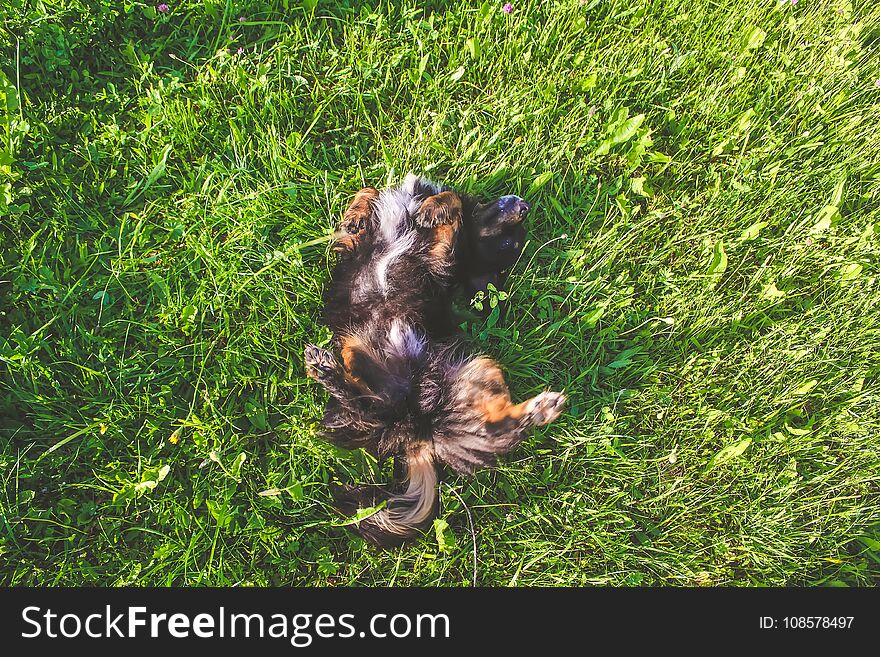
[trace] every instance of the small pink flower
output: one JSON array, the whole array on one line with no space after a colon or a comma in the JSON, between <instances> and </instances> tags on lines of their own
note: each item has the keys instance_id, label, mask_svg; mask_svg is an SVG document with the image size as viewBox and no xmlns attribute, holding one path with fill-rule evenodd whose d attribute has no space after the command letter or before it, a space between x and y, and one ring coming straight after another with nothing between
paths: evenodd
<instances>
[{"instance_id":1,"label":"small pink flower","mask_svg":"<svg viewBox=\"0 0 880 657\"><path fill-rule=\"evenodd\" d=\"M510 3L505 3L502 8L502 11L507 14L511 14L514 10L514 6Z\"/></svg>"},{"instance_id":2,"label":"small pink flower","mask_svg":"<svg viewBox=\"0 0 880 657\"><path fill-rule=\"evenodd\" d=\"M878 78L874 83L875 87L880 88L880 78Z\"/></svg>"},{"instance_id":3,"label":"small pink flower","mask_svg":"<svg viewBox=\"0 0 880 657\"><path fill-rule=\"evenodd\" d=\"M243 47L239 47L237 50L237 54L240 55L244 53L244 51Z\"/></svg>"},{"instance_id":4,"label":"small pink flower","mask_svg":"<svg viewBox=\"0 0 880 657\"><path fill-rule=\"evenodd\" d=\"M243 16L240 16L238 20L240 21L238 22L245 22L246 20L247 19Z\"/></svg>"},{"instance_id":5,"label":"small pink flower","mask_svg":"<svg viewBox=\"0 0 880 657\"><path fill-rule=\"evenodd\" d=\"M167 13L170 9L169 5L164 3L162 3L157 6L157 10L161 13Z\"/></svg>"}]
</instances>

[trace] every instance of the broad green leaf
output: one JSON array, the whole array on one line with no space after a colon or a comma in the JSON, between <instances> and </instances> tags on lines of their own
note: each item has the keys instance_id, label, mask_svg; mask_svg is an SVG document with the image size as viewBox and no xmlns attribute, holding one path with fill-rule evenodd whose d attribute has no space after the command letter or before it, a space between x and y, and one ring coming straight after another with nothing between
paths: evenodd
<instances>
[{"instance_id":1,"label":"broad green leaf","mask_svg":"<svg viewBox=\"0 0 880 657\"><path fill-rule=\"evenodd\" d=\"M170 471L170 466L167 464L158 468L148 468L144 470L141 481L133 485L133 490L136 495L141 495L147 492L154 490L162 480L166 478Z\"/></svg>"},{"instance_id":2,"label":"broad green leaf","mask_svg":"<svg viewBox=\"0 0 880 657\"><path fill-rule=\"evenodd\" d=\"M546 171L535 178L528 189L527 196L533 193L544 186L547 182L551 180L554 175L552 171Z\"/></svg>"},{"instance_id":3,"label":"broad green leaf","mask_svg":"<svg viewBox=\"0 0 880 657\"><path fill-rule=\"evenodd\" d=\"M101 305L105 307L110 306L113 304L114 299L112 295L105 291L99 291L92 296L93 300L99 300Z\"/></svg>"},{"instance_id":4,"label":"broad green leaf","mask_svg":"<svg viewBox=\"0 0 880 657\"><path fill-rule=\"evenodd\" d=\"M818 380L813 379L803 384L795 390L793 392L794 395L804 395L810 392L814 388L818 385Z\"/></svg>"},{"instance_id":5,"label":"broad green leaf","mask_svg":"<svg viewBox=\"0 0 880 657\"><path fill-rule=\"evenodd\" d=\"M334 526L345 526L357 523L381 511L386 505L386 501L384 500L379 504L373 507L359 508L354 515L342 522L338 523L334 523Z\"/></svg>"},{"instance_id":6,"label":"broad green leaf","mask_svg":"<svg viewBox=\"0 0 880 657\"><path fill-rule=\"evenodd\" d=\"M767 226L769 222L760 221L753 224L746 229L742 232L740 237L741 241L749 241L754 239L758 237L761 229Z\"/></svg>"},{"instance_id":7,"label":"broad green leaf","mask_svg":"<svg viewBox=\"0 0 880 657\"><path fill-rule=\"evenodd\" d=\"M615 204L618 208L624 218L628 220L632 216L633 212L632 204L629 201L624 194L620 194L615 197Z\"/></svg>"},{"instance_id":8,"label":"broad green leaf","mask_svg":"<svg viewBox=\"0 0 880 657\"><path fill-rule=\"evenodd\" d=\"M558 214L564 219L567 217L566 212L561 203L554 196L550 196L549 200L551 204Z\"/></svg>"},{"instance_id":9,"label":"broad green leaf","mask_svg":"<svg viewBox=\"0 0 880 657\"><path fill-rule=\"evenodd\" d=\"M205 501L208 511L217 523L219 527L224 528L229 526L233 518L233 515L230 510L228 501L219 502L209 499Z\"/></svg>"},{"instance_id":10,"label":"broad green leaf","mask_svg":"<svg viewBox=\"0 0 880 657\"><path fill-rule=\"evenodd\" d=\"M713 256L708 269L708 275L720 275L725 271L728 263L728 258L723 246L723 240L719 240L713 247Z\"/></svg>"},{"instance_id":11,"label":"broad green leaf","mask_svg":"<svg viewBox=\"0 0 880 657\"><path fill-rule=\"evenodd\" d=\"M304 497L304 493L302 483L296 482L287 488L288 493L289 493L294 501L301 501Z\"/></svg>"},{"instance_id":12,"label":"broad green leaf","mask_svg":"<svg viewBox=\"0 0 880 657\"><path fill-rule=\"evenodd\" d=\"M612 146L624 143L630 140L635 135L645 118L646 114L640 114L625 121L612 131L609 140Z\"/></svg>"},{"instance_id":13,"label":"broad green leaf","mask_svg":"<svg viewBox=\"0 0 880 657\"><path fill-rule=\"evenodd\" d=\"M649 197L653 195L653 189L648 185L646 185L646 177L642 176L641 177L633 178L631 182L631 190L637 195L645 197Z\"/></svg>"},{"instance_id":14,"label":"broad green leaf","mask_svg":"<svg viewBox=\"0 0 880 657\"><path fill-rule=\"evenodd\" d=\"M831 227L833 219L838 215L838 207L833 205L827 205L820 211L816 217L816 221L808 233L811 235L816 235L824 232Z\"/></svg>"},{"instance_id":15,"label":"broad green leaf","mask_svg":"<svg viewBox=\"0 0 880 657\"><path fill-rule=\"evenodd\" d=\"M603 304L596 307L586 312L586 313L583 317L583 321L588 328L594 328L597 323L605 313L606 305Z\"/></svg>"},{"instance_id":16,"label":"broad green leaf","mask_svg":"<svg viewBox=\"0 0 880 657\"><path fill-rule=\"evenodd\" d=\"M619 124L624 122L629 116L629 108L624 106L615 111L610 120L609 125L609 131L615 126Z\"/></svg>"},{"instance_id":17,"label":"broad green leaf","mask_svg":"<svg viewBox=\"0 0 880 657\"><path fill-rule=\"evenodd\" d=\"M787 431L793 435L798 436L802 436L811 434L811 429L802 429L790 426L787 422L783 424Z\"/></svg>"},{"instance_id":18,"label":"broad green leaf","mask_svg":"<svg viewBox=\"0 0 880 657\"><path fill-rule=\"evenodd\" d=\"M750 31L747 37L746 50L753 50L759 48L764 43L766 36L766 32L759 27L755 26Z\"/></svg>"},{"instance_id":19,"label":"broad green leaf","mask_svg":"<svg viewBox=\"0 0 880 657\"><path fill-rule=\"evenodd\" d=\"M725 139L713 148L711 153L713 157L715 157L723 153L728 144L729 140Z\"/></svg>"},{"instance_id":20,"label":"broad green leaf","mask_svg":"<svg viewBox=\"0 0 880 657\"><path fill-rule=\"evenodd\" d=\"M653 141L650 135L652 131L644 129L637 131L637 138L633 143L631 147L624 157L630 166L630 172L638 167L641 163L642 158L649 147L653 146Z\"/></svg>"},{"instance_id":21,"label":"broad green leaf","mask_svg":"<svg viewBox=\"0 0 880 657\"><path fill-rule=\"evenodd\" d=\"M481 52L481 48L480 41L473 37L466 40L466 46L468 51L473 59L479 59Z\"/></svg>"},{"instance_id":22,"label":"broad green leaf","mask_svg":"<svg viewBox=\"0 0 880 657\"><path fill-rule=\"evenodd\" d=\"M297 482L283 489L275 487L258 492L258 495L262 497L277 497L286 492L290 494L294 501L298 501L303 499L303 488L301 482Z\"/></svg>"},{"instance_id":23,"label":"broad green leaf","mask_svg":"<svg viewBox=\"0 0 880 657\"><path fill-rule=\"evenodd\" d=\"M245 401L245 415L251 424L259 430L264 431L268 429L267 415L265 409L258 398L252 397Z\"/></svg>"},{"instance_id":24,"label":"broad green leaf","mask_svg":"<svg viewBox=\"0 0 880 657\"><path fill-rule=\"evenodd\" d=\"M718 466L742 455L751 444L753 438L745 438L731 445L726 446L717 452L710 460L706 467L706 472Z\"/></svg>"},{"instance_id":25,"label":"broad green leaf","mask_svg":"<svg viewBox=\"0 0 880 657\"><path fill-rule=\"evenodd\" d=\"M456 547L456 542L454 534L447 521L443 518L436 518L434 521L434 528L439 552L444 553L450 552Z\"/></svg>"},{"instance_id":26,"label":"broad green leaf","mask_svg":"<svg viewBox=\"0 0 880 657\"><path fill-rule=\"evenodd\" d=\"M493 3L488 0L481 5L478 15L477 20L480 24L489 17L492 13Z\"/></svg>"},{"instance_id":27,"label":"broad green leaf","mask_svg":"<svg viewBox=\"0 0 880 657\"><path fill-rule=\"evenodd\" d=\"M761 293L761 298L770 300L774 299L783 298L786 296L786 292L779 290L775 284L775 282L772 282L765 286Z\"/></svg>"},{"instance_id":28,"label":"broad green leaf","mask_svg":"<svg viewBox=\"0 0 880 657\"><path fill-rule=\"evenodd\" d=\"M234 477L238 477L240 473L242 466L246 460L246 454L242 452L238 454L236 458L233 462L231 467L231 471Z\"/></svg>"},{"instance_id":29,"label":"broad green leaf","mask_svg":"<svg viewBox=\"0 0 880 657\"><path fill-rule=\"evenodd\" d=\"M752 123L752 120L756 113L754 109L750 108L740 116L737 124L737 128L738 132L744 132L749 129Z\"/></svg>"},{"instance_id":30,"label":"broad green leaf","mask_svg":"<svg viewBox=\"0 0 880 657\"><path fill-rule=\"evenodd\" d=\"M12 115L20 109L20 103L18 90L1 69L0 71L0 102L0 107L5 106L6 113L0 114L0 125L4 125L8 128L7 122Z\"/></svg>"},{"instance_id":31,"label":"broad green leaf","mask_svg":"<svg viewBox=\"0 0 880 657\"><path fill-rule=\"evenodd\" d=\"M156 481L161 481L166 478L170 471L170 466L166 464L161 467L158 472Z\"/></svg>"},{"instance_id":32,"label":"broad green leaf","mask_svg":"<svg viewBox=\"0 0 880 657\"><path fill-rule=\"evenodd\" d=\"M668 164L672 159L670 156L658 151L652 151L646 154L646 161L654 163Z\"/></svg>"},{"instance_id":33,"label":"broad green leaf","mask_svg":"<svg viewBox=\"0 0 880 657\"><path fill-rule=\"evenodd\" d=\"M591 73L584 78L580 82L580 90L583 92L589 91L595 87L597 82L597 73Z\"/></svg>"},{"instance_id":34,"label":"broad green leaf","mask_svg":"<svg viewBox=\"0 0 880 657\"><path fill-rule=\"evenodd\" d=\"M863 265L856 263L851 263L842 267L840 277L842 281L852 280L858 278L863 270Z\"/></svg>"},{"instance_id":35,"label":"broad green leaf","mask_svg":"<svg viewBox=\"0 0 880 657\"><path fill-rule=\"evenodd\" d=\"M186 305L182 310L180 316L180 323L186 323L194 318L197 313L196 307L192 305Z\"/></svg>"},{"instance_id":36,"label":"broad green leaf","mask_svg":"<svg viewBox=\"0 0 880 657\"><path fill-rule=\"evenodd\" d=\"M629 365L633 362L632 357L641 353L642 349L641 347L632 347L621 352L613 362L608 364L608 368L617 369L625 367Z\"/></svg>"}]
</instances>

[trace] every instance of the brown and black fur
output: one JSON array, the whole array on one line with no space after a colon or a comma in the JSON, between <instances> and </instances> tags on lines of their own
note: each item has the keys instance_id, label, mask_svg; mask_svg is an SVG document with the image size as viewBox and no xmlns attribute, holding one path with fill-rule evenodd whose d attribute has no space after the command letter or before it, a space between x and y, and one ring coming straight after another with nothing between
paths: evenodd
<instances>
[{"instance_id":1,"label":"brown and black fur","mask_svg":"<svg viewBox=\"0 0 880 657\"><path fill-rule=\"evenodd\" d=\"M506 272L520 254L526 236L522 222L530 207L514 195L485 203L411 175L400 186L380 193L369 187L359 192L346 212L334 246L339 258L324 296L324 319L335 335L335 353L309 345L305 351L306 372L331 393L322 422L329 440L345 448L363 448L381 459L395 455L405 466L405 490L395 492L364 488L342 488L336 496L339 509L348 515L385 501L385 508L354 525L353 530L379 547L397 545L422 531L436 515L438 468L444 464L461 474L472 474L477 468L493 466L497 457L515 448L533 427L551 422L560 414L565 397L560 393L545 392L519 404L513 404L499 366L486 356L470 357L455 339L455 323L450 297L457 286L470 294L491 282L501 289Z\"/></svg>"}]
</instances>

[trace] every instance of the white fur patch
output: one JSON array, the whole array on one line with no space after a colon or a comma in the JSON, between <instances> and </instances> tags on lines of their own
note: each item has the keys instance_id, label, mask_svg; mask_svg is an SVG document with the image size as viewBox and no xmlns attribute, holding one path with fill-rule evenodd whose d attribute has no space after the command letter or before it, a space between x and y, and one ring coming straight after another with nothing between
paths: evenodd
<instances>
[{"instance_id":1,"label":"white fur patch","mask_svg":"<svg viewBox=\"0 0 880 657\"><path fill-rule=\"evenodd\" d=\"M399 187L383 190L380 194L374 206L378 222L378 230L383 246L381 254L377 256L375 268L376 281L383 294L388 294L387 272L392 262L413 247L415 238L412 218L418 210L424 197L415 190L419 184L428 185L435 194L440 188L424 179L410 172Z\"/></svg>"},{"instance_id":2,"label":"white fur patch","mask_svg":"<svg viewBox=\"0 0 880 657\"><path fill-rule=\"evenodd\" d=\"M411 231L398 238L388 250L378 257L375 267L375 274L378 285L383 294L387 294L389 290L387 275L388 269L392 263L396 259L413 248L415 240L415 233Z\"/></svg>"},{"instance_id":3,"label":"white fur patch","mask_svg":"<svg viewBox=\"0 0 880 657\"><path fill-rule=\"evenodd\" d=\"M396 318L392 323L388 331L388 342L394 354L403 359L418 359L424 354L425 346L425 339L413 327Z\"/></svg>"},{"instance_id":4,"label":"white fur patch","mask_svg":"<svg viewBox=\"0 0 880 657\"><path fill-rule=\"evenodd\" d=\"M427 186L431 191L431 195L439 192L440 188L428 180L414 174L409 173L400 186L384 190L380 194L375 204L375 208L381 235L388 244L392 243L404 230L413 228L410 219L417 211L425 195L417 192L417 186Z\"/></svg>"}]
</instances>

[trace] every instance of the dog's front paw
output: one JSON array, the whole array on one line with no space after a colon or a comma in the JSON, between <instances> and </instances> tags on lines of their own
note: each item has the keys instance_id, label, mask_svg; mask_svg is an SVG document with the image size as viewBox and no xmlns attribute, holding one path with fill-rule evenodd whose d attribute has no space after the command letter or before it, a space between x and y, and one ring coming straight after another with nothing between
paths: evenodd
<instances>
[{"instance_id":1,"label":"dog's front paw","mask_svg":"<svg viewBox=\"0 0 880 657\"><path fill-rule=\"evenodd\" d=\"M529 419L529 423L535 426L548 424L558 418L562 411L567 397L561 393L548 391L540 394L530 400L527 407L527 414Z\"/></svg>"},{"instance_id":2,"label":"dog's front paw","mask_svg":"<svg viewBox=\"0 0 880 657\"><path fill-rule=\"evenodd\" d=\"M318 381L320 381L336 369L337 364L333 355L329 351L313 345L307 345L304 351L304 359L306 372L308 376Z\"/></svg>"}]
</instances>

